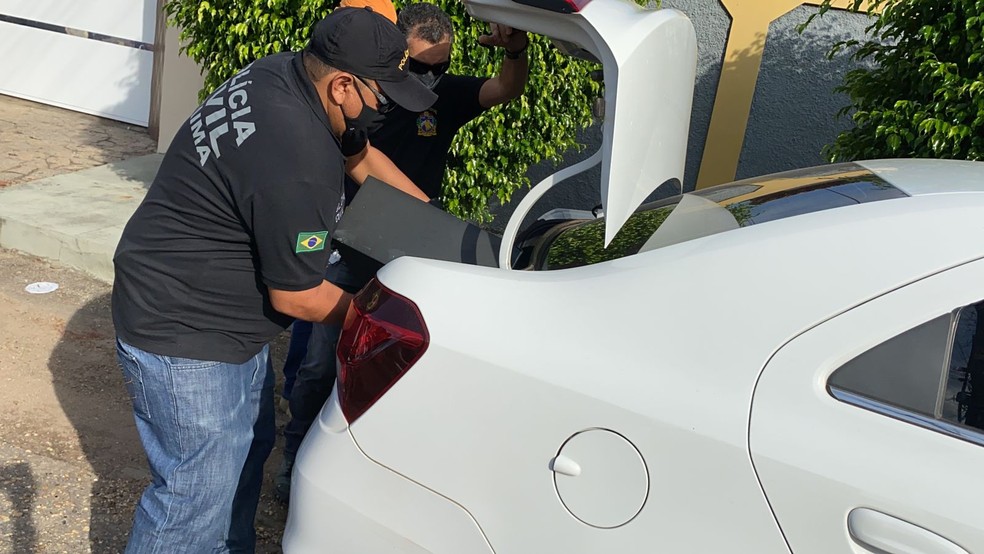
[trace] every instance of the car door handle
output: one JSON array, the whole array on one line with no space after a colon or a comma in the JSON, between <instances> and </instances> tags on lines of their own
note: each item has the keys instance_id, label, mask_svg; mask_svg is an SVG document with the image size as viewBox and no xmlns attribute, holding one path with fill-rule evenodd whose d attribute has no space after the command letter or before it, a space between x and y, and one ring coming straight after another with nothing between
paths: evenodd
<instances>
[{"instance_id":1,"label":"car door handle","mask_svg":"<svg viewBox=\"0 0 984 554\"><path fill-rule=\"evenodd\" d=\"M851 537L861 545L876 552L890 554L969 554L965 549L937 534L905 521L868 508L856 508L850 512L847 523Z\"/></svg>"}]
</instances>

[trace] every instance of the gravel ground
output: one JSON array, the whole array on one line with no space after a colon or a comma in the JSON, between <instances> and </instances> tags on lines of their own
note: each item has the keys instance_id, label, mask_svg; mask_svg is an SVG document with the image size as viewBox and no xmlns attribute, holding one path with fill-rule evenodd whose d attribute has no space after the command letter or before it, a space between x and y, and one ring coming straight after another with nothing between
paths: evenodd
<instances>
[{"instance_id":1,"label":"gravel ground","mask_svg":"<svg viewBox=\"0 0 984 554\"><path fill-rule=\"evenodd\" d=\"M135 430L130 405L115 358L109 298L110 287L80 273L14 252L0 250L0 391L0 553L107 553L123 551L136 500L150 479ZM287 511L272 498L272 477L280 458L280 442L269 460L257 524L259 538L258 553L277 553ZM50 294L30 295L23 288L35 281L55 281L61 288ZM278 369L286 349L285 336L274 343L274 363ZM277 413L279 427L285 422L285 413Z\"/></svg>"}]
</instances>

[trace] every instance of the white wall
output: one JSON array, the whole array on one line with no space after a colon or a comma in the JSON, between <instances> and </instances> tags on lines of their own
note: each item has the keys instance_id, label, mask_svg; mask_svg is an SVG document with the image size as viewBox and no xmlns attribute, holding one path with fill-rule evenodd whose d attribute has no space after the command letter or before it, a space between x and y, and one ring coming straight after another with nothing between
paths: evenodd
<instances>
[{"instance_id":1,"label":"white wall","mask_svg":"<svg viewBox=\"0 0 984 554\"><path fill-rule=\"evenodd\" d=\"M156 19L156 0L101 0L97 3L65 0L0 0L0 15L22 19L24 23L0 22L0 93L24 98L145 126L149 120L154 34Z\"/></svg>"}]
</instances>

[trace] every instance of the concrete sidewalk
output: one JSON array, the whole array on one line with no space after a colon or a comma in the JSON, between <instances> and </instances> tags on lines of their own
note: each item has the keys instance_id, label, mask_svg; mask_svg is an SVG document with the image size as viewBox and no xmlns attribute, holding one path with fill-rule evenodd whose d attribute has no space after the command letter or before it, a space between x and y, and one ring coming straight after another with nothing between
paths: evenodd
<instances>
[{"instance_id":1,"label":"concrete sidewalk","mask_svg":"<svg viewBox=\"0 0 984 554\"><path fill-rule=\"evenodd\" d=\"M105 282L113 282L112 257L124 226L143 198L161 163L162 155L152 154L76 172L56 176L0 189L0 248L14 249L82 270Z\"/></svg>"}]
</instances>

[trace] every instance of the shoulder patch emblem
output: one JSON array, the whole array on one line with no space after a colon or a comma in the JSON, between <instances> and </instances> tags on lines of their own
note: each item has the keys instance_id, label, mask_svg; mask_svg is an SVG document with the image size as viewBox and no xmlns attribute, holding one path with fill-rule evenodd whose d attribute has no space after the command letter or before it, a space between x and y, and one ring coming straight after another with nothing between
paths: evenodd
<instances>
[{"instance_id":1,"label":"shoulder patch emblem","mask_svg":"<svg viewBox=\"0 0 984 554\"><path fill-rule=\"evenodd\" d=\"M431 137L437 135L437 118L436 113L432 110L428 110L419 114L417 121L417 136Z\"/></svg>"},{"instance_id":2,"label":"shoulder patch emblem","mask_svg":"<svg viewBox=\"0 0 984 554\"><path fill-rule=\"evenodd\" d=\"M328 231L323 231L319 232L303 232L298 235L295 249L295 253L303 253L321 251L325 249L328 236Z\"/></svg>"}]
</instances>

